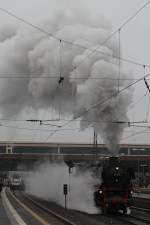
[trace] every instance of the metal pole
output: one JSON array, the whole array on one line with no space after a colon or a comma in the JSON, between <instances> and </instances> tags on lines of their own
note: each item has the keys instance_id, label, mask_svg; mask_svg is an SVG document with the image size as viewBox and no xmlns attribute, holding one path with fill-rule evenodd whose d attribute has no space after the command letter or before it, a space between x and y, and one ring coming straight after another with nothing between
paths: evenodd
<instances>
[{"instance_id":1,"label":"metal pole","mask_svg":"<svg viewBox=\"0 0 150 225\"><path fill-rule=\"evenodd\" d=\"M142 181L143 179L143 188L145 186L144 183L145 183L144 180L144 167L146 166L143 166L142 175L143 177Z\"/></svg>"},{"instance_id":2,"label":"metal pole","mask_svg":"<svg viewBox=\"0 0 150 225\"><path fill-rule=\"evenodd\" d=\"M71 168L69 166L69 209L70 207L70 188L71 190L70 185L71 173Z\"/></svg>"},{"instance_id":3,"label":"metal pole","mask_svg":"<svg viewBox=\"0 0 150 225\"><path fill-rule=\"evenodd\" d=\"M140 160L138 158L138 186L140 186Z\"/></svg>"},{"instance_id":4,"label":"metal pole","mask_svg":"<svg viewBox=\"0 0 150 225\"><path fill-rule=\"evenodd\" d=\"M65 209L67 209L67 202L66 199L67 201L66 197L66 193L65 195Z\"/></svg>"}]
</instances>

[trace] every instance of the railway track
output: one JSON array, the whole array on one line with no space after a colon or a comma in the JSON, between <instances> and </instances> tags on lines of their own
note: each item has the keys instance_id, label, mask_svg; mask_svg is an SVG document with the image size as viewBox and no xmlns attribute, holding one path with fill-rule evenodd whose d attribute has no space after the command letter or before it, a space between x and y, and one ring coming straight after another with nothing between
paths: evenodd
<instances>
[{"instance_id":1,"label":"railway track","mask_svg":"<svg viewBox=\"0 0 150 225\"><path fill-rule=\"evenodd\" d=\"M12 192L7 190L7 195L11 201L11 205L12 203L15 208L18 208L18 204L20 209L21 208L23 208L29 216L29 214L35 219L34 224L53 225L58 225L56 224L63 225L76 225L76 224L69 220L59 215L43 206L36 202L30 198L26 196L26 197L23 195L19 195L15 193L17 192L12 193ZM25 221L25 224L30 224L31 218L28 218L28 219L23 216L23 220ZM21 210L19 209L19 211L22 211L22 209ZM37 222L37 223L35 222L36 220ZM22 215L21 216L22 218Z\"/></svg>"},{"instance_id":2,"label":"railway track","mask_svg":"<svg viewBox=\"0 0 150 225\"><path fill-rule=\"evenodd\" d=\"M136 210L148 213L150 214L150 209L139 207L137 207L133 206L132 209L135 210Z\"/></svg>"},{"instance_id":3,"label":"railway track","mask_svg":"<svg viewBox=\"0 0 150 225\"><path fill-rule=\"evenodd\" d=\"M132 207L132 213L131 217L139 220L142 222L144 222L148 224L150 224L150 210L148 209L136 207Z\"/></svg>"},{"instance_id":4,"label":"railway track","mask_svg":"<svg viewBox=\"0 0 150 225\"><path fill-rule=\"evenodd\" d=\"M124 224L135 225L150 225L150 210L142 208L132 207L132 211L131 215L127 216L119 216L117 217L116 215L115 219L118 218L119 220L124 222ZM113 217L114 219L114 216Z\"/></svg>"},{"instance_id":5,"label":"railway track","mask_svg":"<svg viewBox=\"0 0 150 225\"><path fill-rule=\"evenodd\" d=\"M33 204L49 214L53 215L55 217L59 220L67 225L76 225L76 224L64 217L55 212L50 209L49 209L43 205L36 201L28 195L27 195L24 193L22 193L25 198L27 199Z\"/></svg>"},{"instance_id":6,"label":"railway track","mask_svg":"<svg viewBox=\"0 0 150 225\"><path fill-rule=\"evenodd\" d=\"M136 225L134 224L138 225L136 224L141 225L149 225L150 223L150 221L146 219L144 219L137 217L139 218L132 216L128 217L130 218L126 218L128 219L124 221L128 221L132 223L130 224Z\"/></svg>"},{"instance_id":7,"label":"railway track","mask_svg":"<svg viewBox=\"0 0 150 225\"><path fill-rule=\"evenodd\" d=\"M135 207L137 207L141 208L141 206L146 209L149 209L150 211L150 199L149 198L137 197L139 196L135 197L134 198L134 203Z\"/></svg>"},{"instance_id":8,"label":"railway track","mask_svg":"<svg viewBox=\"0 0 150 225\"><path fill-rule=\"evenodd\" d=\"M47 219L47 224L71 225L150 225L150 215L148 218L149 212L149 210L145 209L135 208L134 206L133 211L133 212L131 216L109 215L105 216L98 214L92 215L74 210L66 210L62 207L58 206L56 207L53 203L51 206L51 203L37 198L33 196L26 195L25 193L15 192L14 194L15 198L22 202L33 210L33 209L40 210L48 215L47 218L50 217L49 221ZM56 222L57 219L57 224ZM48 222L51 221L50 223Z\"/></svg>"},{"instance_id":9,"label":"railway track","mask_svg":"<svg viewBox=\"0 0 150 225\"><path fill-rule=\"evenodd\" d=\"M130 216L119 218L119 219L124 222L125 225L126 223L130 225L150 225L150 221L148 219L144 219L143 217L143 219L135 216L130 215L132 216Z\"/></svg>"},{"instance_id":10,"label":"railway track","mask_svg":"<svg viewBox=\"0 0 150 225\"><path fill-rule=\"evenodd\" d=\"M101 224L108 224L106 225L112 224L117 225L115 224L132 225L145 225L150 224L150 221L145 218L145 219L140 218L135 216L123 216L109 217L111 216L104 217L101 215L91 215L87 214L87 216L85 213L77 212L79 216L84 215L85 218L86 216L84 223L79 222L79 224L89 224L89 218L91 218L94 224L100 224L100 220L101 222ZM29 200L33 202L40 207L45 209L49 211L51 211L51 210L44 206L43 205L43 204L38 202L34 200L29 196L24 194Z\"/></svg>"},{"instance_id":11,"label":"railway track","mask_svg":"<svg viewBox=\"0 0 150 225\"><path fill-rule=\"evenodd\" d=\"M70 220L72 224L81 225L125 225L125 224L119 221L118 223L116 219L112 224L112 219L108 217L105 217L99 214L90 214L82 212L75 210L66 210L63 208L57 205L54 204L56 203L49 202L38 198L34 196L30 196L23 193L20 194L22 195L31 202L42 209L55 215L59 217L63 217L60 215L64 215L63 218L63 220L67 218L69 218L69 222Z\"/></svg>"},{"instance_id":12,"label":"railway track","mask_svg":"<svg viewBox=\"0 0 150 225\"><path fill-rule=\"evenodd\" d=\"M51 215L57 219L61 221L61 223L55 223L56 225L60 224L59 225L63 224L64 225L105 225L107 224L102 221L96 220L96 219L89 216L89 214L74 210L70 210L70 209L67 210L62 207L57 205L54 203L43 200L38 198L34 196L30 196L22 192L15 192L15 197L19 199L21 202L25 202L25 204L27 203L30 207L30 205L34 205L35 207L39 208L44 212ZM121 224L115 224L118 225L123 225ZM51 224L53 224L52 221ZM109 225L108 222L107 225Z\"/></svg>"}]
</instances>

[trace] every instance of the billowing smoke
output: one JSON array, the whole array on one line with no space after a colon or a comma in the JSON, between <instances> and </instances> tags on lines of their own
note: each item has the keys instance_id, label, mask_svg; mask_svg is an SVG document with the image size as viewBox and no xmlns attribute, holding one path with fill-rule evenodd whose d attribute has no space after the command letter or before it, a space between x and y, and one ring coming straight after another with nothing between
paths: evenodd
<instances>
[{"instance_id":1,"label":"billowing smoke","mask_svg":"<svg viewBox=\"0 0 150 225\"><path fill-rule=\"evenodd\" d=\"M74 209L90 213L98 213L98 209L95 207L93 195L94 191L94 185L101 182L95 178L90 170L87 170L83 172L77 172L75 167L69 177L68 168L64 163L56 164L42 163L34 172L30 173L25 180L26 192L44 199L55 202L60 205L64 207L65 202L64 204L63 184L68 184L67 207L67 208Z\"/></svg>"},{"instance_id":2,"label":"billowing smoke","mask_svg":"<svg viewBox=\"0 0 150 225\"><path fill-rule=\"evenodd\" d=\"M127 80L121 79L118 86L118 59L110 56L118 56L118 45L117 40L113 39L109 40L102 47L101 45L111 32L112 30L110 23L105 19L98 15L93 15L86 11L76 8L65 11L61 10L45 22L38 25L58 38L58 40L49 35L32 28L12 27L7 26L1 27L0 38L0 54L1 58L0 65L0 74L4 76L19 77L14 79L1 79L0 88L0 107L2 115L12 116L29 109L36 111L42 109L53 109L61 112L63 116L71 115L75 117L81 116L81 130L90 127L94 127L101 136L106 144L115 152L125 125L112 123L110 121L123 121L127 120L127 108L131 102L133 90L131 88L117 95L118 87L121 89L128 85ZM121 68L120 78L124 78L131 77L131 74ZM85 59L94 48L98 48L102 53L95 52ZM64 81L59 84L59 76L64 77ZM107 77L106 80L101 78ZM78 45L84 46L83 48Z\"/></svg>"}]
</instances>

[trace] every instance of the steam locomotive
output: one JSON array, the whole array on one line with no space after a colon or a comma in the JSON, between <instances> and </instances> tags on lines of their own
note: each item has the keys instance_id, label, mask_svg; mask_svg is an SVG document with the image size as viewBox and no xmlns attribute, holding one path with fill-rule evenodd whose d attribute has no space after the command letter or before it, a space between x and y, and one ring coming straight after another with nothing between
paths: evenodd
<instances>
[{"instance_id":1,"label":"steam locomotive","mask_svg":"<svg viewBox=\"0 0 150 225\"><path fill-rule=\"evenodd\" d=\"M130 214L131 210L130 209L133 204L132 191L133 193L132 181L135 177L134 176L134 171L132 168L128 168L125 166L123 166L117 157L110 157L109 160L103 167L101 177L102 175L102 181L101 185L96 188L98 189L94 192L94 196L95 204L96 206L101 208L103 214L107 213L108 212L120 212L124 214Z\"/></svg>"}]
</instances>

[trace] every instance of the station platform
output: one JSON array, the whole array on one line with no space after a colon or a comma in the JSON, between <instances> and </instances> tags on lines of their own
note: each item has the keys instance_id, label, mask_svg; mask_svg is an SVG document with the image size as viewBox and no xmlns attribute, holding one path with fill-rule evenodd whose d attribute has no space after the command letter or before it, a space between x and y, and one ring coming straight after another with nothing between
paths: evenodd
<instances>
[{"instance_id":1,"label":"station platform","mask_svg":"<svg viewBox=\"0 0 150 225\"><path fill-rule=\"evenodd\" d=\"M3 205L2 202L1 196L0 198L0 225L11 225L10 221L9 220Z\"/></svg>"}]
</instances>

